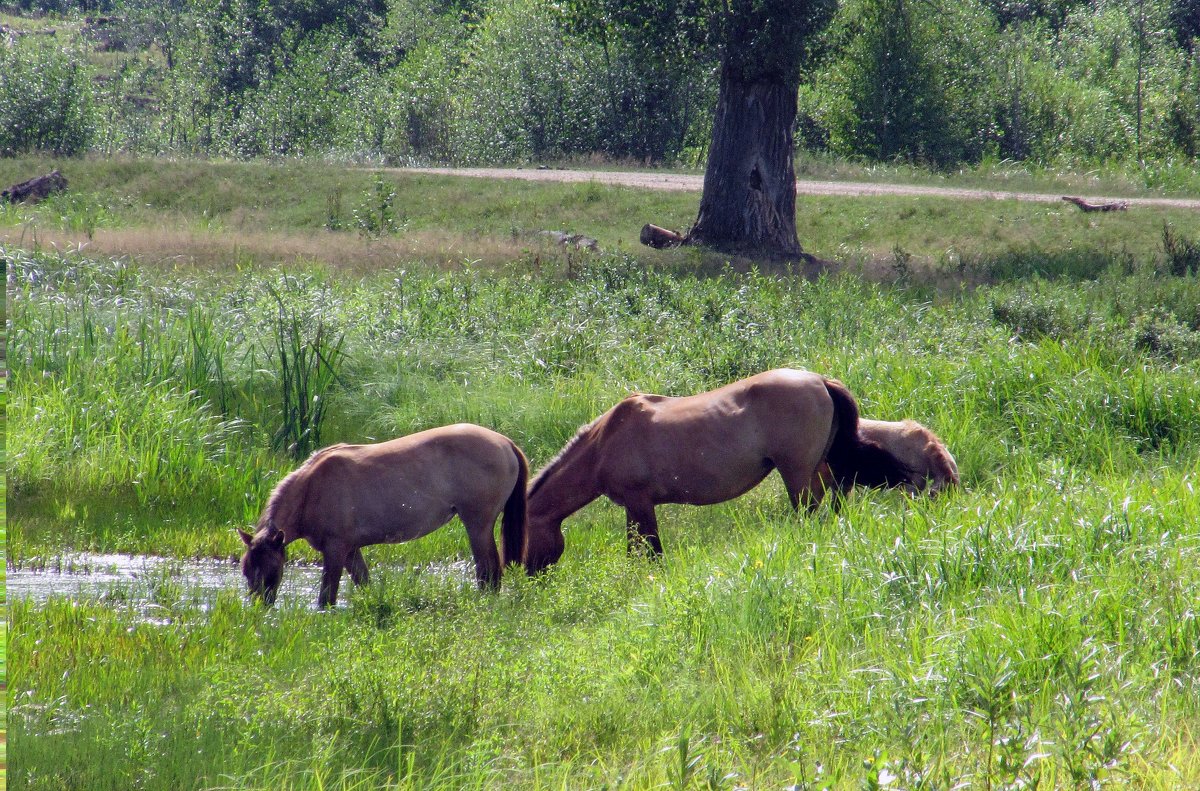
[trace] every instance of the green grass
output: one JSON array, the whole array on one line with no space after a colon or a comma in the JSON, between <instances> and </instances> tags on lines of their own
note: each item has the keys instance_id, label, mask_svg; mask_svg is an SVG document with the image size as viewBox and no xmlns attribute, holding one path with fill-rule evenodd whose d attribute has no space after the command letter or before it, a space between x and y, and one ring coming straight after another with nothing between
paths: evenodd
<instances>
[{"instance_id":1,"label":"green grass","mask_svg":"<svg viewBox=\"0 0 1200 791\"><path fill-rule=\"evenodd\" d=\"M161 582L148 603L119 588L99 600L12 602L14 778L19 788L601 788L955 788L1195 787L1200 781L1197 674L1200 664L1200 496L1200 278L1166 273L1160 216L1129 212L1126 244L1069 214L1039 219L1038 207L1022 206L1008 251L953 265L930 258L942 279L911 278L896 253L881 284L852 271L808 281L779 271L723 269L690 253L549 257L534 249L494 266L438 267L428 256L346 267L305 259L277 267L235 260L213 268L7 245L10 390L7 470L15 496L8 557L20 569L75 550L227 557L241 551L233 527L251 524L274 483L297 462L271 446L284 412L276 360L280 296L290 316L345 337L322 428L322 442L375 440L464 419L508 433L540 466L585 422L632 390L687 394L780 364L810 368L845 380L871 418L915 417L940 434L958 459L965 487L931 502L891 492L857 492L839 513L793 514L776 479L720 507L662 507L663 561L626 558L622 512L599 502L569 520L564 561L538 580L512 573L495 596L473 589L466 537L457 525L410 544L367 550L374 582L331 613L292 603L267 611L246 605L241 590L199 595L176 577ZM555 204L582 226L621 192L544 188L428 180L408 217L534 228ZM307 233L320 211L283 205L245 185L269 180L266 166L230 166L238 178L186 186L223 166L160 165L185 195L174 208L120 208L112 224L207 222L187 201L243 188L212 221L254 211L284 237ZM908 217L889 202L853 201L878 239L923 234L971 250L975 208L918 202ZM831 237L864 220L838 218L832 202L820 221ZM126 182L140 197L153 181L135 162ZM644 214L632 200L596 226ZM121 164L85 163L98 195L102 173ZM481 220L490 200L505 208Z\"/></svg>"},{"instance_id":2,"label":"green grass","mask_svg":"<svg viewBox=\"0 0 1200 791\"><path fill-rule=\"evenodd\" d=\"M0 461L4 461L4 473L0 478L0 548L3 548L6 561L5 568L0 574L0 584L7 590L7 478L7 376L0 383ZM8 676L7 677L8 599L6 593L4 601L4 613L0 620L0 681L3 687L4 699L0 704L0 789L6 788L7 762ZM7 370L7 337L0 349L0 366ZM7 299L2 313L7 319ZM7 263L3 270L7 275Z\"/></svg>"},{"instance_id":3,"label":"green grass","mask_svg":"<svg viewBox=\"0 0 1200 791\"><path fill-rule=\"evenodd\" d=\"M1151 195L1195 196L1200 193L1200 174L1192 164L1184 162L1148 163L1140 166L1135 163L1104 163L1085 171L1069 166L1007 160L986 160L974 165L963 165L953 170L940 171L901 162L891 163L849 161L822 153L800 152L796 158L796 172L799 179L917 184L1012 191L1137 197Z\"/></svg>"},{"instance_id":4,"label":"green grass","mask_svg":"<svg viewBox=\"0 0 1200 791\"><path fill-rule=\"evenodd\" d=\"M549 184L431 176L389 172L384 181L394 192L395 232L376 238L357 230L356 215L379 209L373 173L311 163L252 163L26 159L0 160L0 183L11 183L59 166L72 184L69 192L38 207L0 208L0 240L23 247L86 247L100 254L129 254L170 267L193 264L207 270L234 266L290 264L299 258L365 273L401 260L435 266L503 268L516 258L535 257L558 264L566 255L538 234L544 230L565 230L595 237L606 250L636 251L641 259L663 265L718 270L728 259L694 250L645 251L636 240L644 222L685 230L694 220L698 196L591 184ZM1143 207L1097 218L1068 205L907 197L801 197L798 202L798 232L806 250L848 268L887 273L901 264L917 273L984 275L1014 259L1039 262L1031 268L1045 275L1068 270L1095 270L1115 259L1139 259L1160 248L1164 222L1185 232L1194 225L1194 210Z\"/></svg>"}]
</instances>

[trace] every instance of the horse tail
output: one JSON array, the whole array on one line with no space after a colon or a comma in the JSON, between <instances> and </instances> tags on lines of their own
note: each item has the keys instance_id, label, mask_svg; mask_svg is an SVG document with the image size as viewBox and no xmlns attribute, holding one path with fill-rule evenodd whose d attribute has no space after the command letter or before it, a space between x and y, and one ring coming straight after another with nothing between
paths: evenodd
<instances>
[{"instance_id":1,"label":"horse tail","mask_svg":"<svg viewBox=\"0 0 1200 791\"><path fill-rule=\"evenodd\" d=\"M826 456L826 460L838 484L846 488L856 484L871 488L900 486L910 482L913 471L889 450L881 445L862 436L859 427L860 413L856 399L846 386L836 379L825 379L825 386L834 404L835 418L835 427Z\"/></svg>"},{"instance_id":2,"label":"horse tail","mask_svg":"<svg viewBox=\"0 0 1200 791\"><path fill-rule=\"evenodd\" d=\"M527 516L527 484L529 475L528 462L521 450L513 443L511 447L518 463L518 475L514 486L504 506L501 529L501 568L511 563L523 561Z\"/></svg>"}]
</instances>

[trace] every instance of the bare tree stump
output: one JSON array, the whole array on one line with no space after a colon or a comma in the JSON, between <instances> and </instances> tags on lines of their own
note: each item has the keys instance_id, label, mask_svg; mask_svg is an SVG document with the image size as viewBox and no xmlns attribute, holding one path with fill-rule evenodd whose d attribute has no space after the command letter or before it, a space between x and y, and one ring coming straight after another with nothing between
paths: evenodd
<instances>
[{"instance_id":1,"label":"bare tree stump","mask_svg":"<svg viewBox=\"0 0 1200 791\"><path fill-rule=\"evenodd\" d=\"M57 169L49 173L12 186L0 193L0 199L10 203L25 202L38 202L52 194L67 189L67 180Z\"/></svg>"},{"instance_id":2,"label":"bare tree stump","mask_svg":"<svg viewBox=\"0 0 1200 791\"><path fill-rule=\"evenodd\" d=\"M1123 211L1128 209L1128 203L1125 201L1120 201L1101 203L1092 203L1078 197L1067 196L1063 196L1062 200L1073 204L1079 207L1083 212L1094 212Z\"/></svg>"},{"instance_id":3,"label":"bare tree stump","mask_svg":"<svg viewBox=\"0 0 1200 791\"><path fill-rule=\"evenodd\" d=\"M640 235L640 240L642 244L659 249L678 246L684 243L685 237L679 234L652 224L645 224L642 229Z\"/></svg>"}]
</instances>

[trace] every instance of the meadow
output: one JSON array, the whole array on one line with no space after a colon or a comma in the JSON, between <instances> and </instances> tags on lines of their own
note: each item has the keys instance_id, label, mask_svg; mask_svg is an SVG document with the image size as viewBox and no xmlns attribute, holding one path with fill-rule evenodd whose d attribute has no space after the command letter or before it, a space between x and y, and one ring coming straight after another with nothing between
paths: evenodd
<instances>
[{"instance_id":1,"label":"meadow","mask_svg":"<svg viewBox=\"0 0 1200 791\"><path fill-rule=\"evenodd\" d=\"M642 221L687 225L697 198L588 185L494 184L310 166L125 162L71 162L73 193L35 208L0 209L7 283L9 572L53 566L82 551L233 559L272 486L312 448L337 441L372 441L465 419L507 433L539 467L584 423L631 391L688 394L775 366L806 367L844 380L870 418L916 418L938 432L959 461L964 487L932 501L883 491L856 491L840 510L795 515L775 478L731 504L660 508L664 559L626 556L623 512L598 502L568 521L564 561L537 579L511 572L495 595L475 590L465 534L456 524L411 544L366 550L373 581L327 613L297 601L262 610L237 589L198 595L181 573L154 580L149 602L116 587L103 597L10 601L12 787L33 789L702 788L1188 788L1200 785L1200 277L1195 212L1151 209L1088 218L1055 205L838 197L802 199L799 226L807 250L842 263L815 277L690 250L646 251L632 241ZM600 253L562 250L536 234L548 227L597 237ZM46 163L0 161L0 180ZM316 556L293 545L297 563Z\"/></svg>"}]
</instances>

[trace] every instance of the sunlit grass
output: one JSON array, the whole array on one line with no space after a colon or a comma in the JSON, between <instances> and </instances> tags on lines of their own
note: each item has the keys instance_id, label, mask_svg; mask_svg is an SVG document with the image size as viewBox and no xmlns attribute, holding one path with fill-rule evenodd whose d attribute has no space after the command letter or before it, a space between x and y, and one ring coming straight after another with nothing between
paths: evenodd
<instances>
[{"instance_id":1,"label":"sunlit grass","mask_svg":"<svg viewBox=\"0 0 1200 791\"><path fill-rule=\"evenodd\" d=\"M653 265L718 271L728 258L698 250L651 251L641 247L637 238L644 223L684 230L696 219L697 195L588 184L560 184L447 177L389 171L383 177L394 191L395 231L374 237L356 228L355 214L376 208L375 173L308 162L266 163L52 160L29 158L0 161L0 183L9 183L60 166L71 183L70 192L36 207L0 208L0 241L8 245L61 249L83 246L97 255L130 255L159 266L210 269L288 264L302 259L363 274L388 268L397 261L439 268L481 267L499 270L523 258L557 270L580 256L548 242L542 231L567 231L595 238L603 249L633 251ZM889 279L906 274L941 274L956 280L995 279L1022 265L1028 274L1086 273L1125 258L1142 258L1160 249L1164 221L1186 233L1193 223L1195 210L1142 207L1097 218L1065 204L916 197L800 196L797 217L799 237L806 250L843 268Z\"/></svg>"},{"instance_id":2,"label":"sunlit grass","mask_svg":"<svg viewBox=\"0 0 1200 791\"><path fill-rule=\"evenodd\" d=\"M481 596L472 583L465 532L456 524L411 544L367 549L373 582L331 613L292 602L268 611L246 605L240 589L199 595L176 575L151 584L148 600L117 586L103 597L12 602L14 774L21 788L155 789L578 788L955 788L1191 787L1200 776L1196 739L1200 577L1200 279L1166 275L1154 246L1120 253L1101 245L977 260L970 287L921 286L895 271L888 286L849 273L815 280L613 254L553 259L521 254L494 268L397 261L360 269L303 262L192 267L7 247L10 397L6 467L15 496L9 558L20 570L75 550L228 558L241 550L233 527L249 525L293 459L270 449L283 409L275 358L280 300L304 327L346 335L321 442L376 440L465 419L509 434L539 467L584 423L632 390L687 394L780 364L809 368L845 380L872 418L914 417L937 431L957 457L965 487L931 502L891 492L856 492L840 510L793 515L775 478L737 501L707 508L662 506L662 561L626 557L623 512L600 502L568 520L564 561L538 580L511 573L498 594Z\"/></svg>"}]
</instances>

